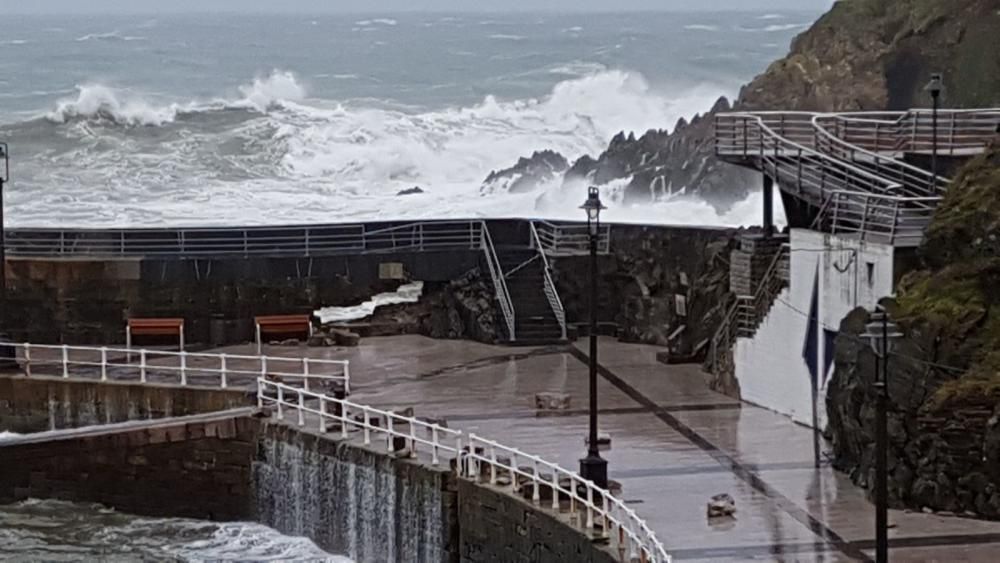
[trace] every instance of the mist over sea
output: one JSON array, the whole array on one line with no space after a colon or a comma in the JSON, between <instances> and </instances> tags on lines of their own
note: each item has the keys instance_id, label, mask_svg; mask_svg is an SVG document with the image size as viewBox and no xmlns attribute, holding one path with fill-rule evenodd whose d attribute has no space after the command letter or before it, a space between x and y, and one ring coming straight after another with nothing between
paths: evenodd
<instances>
[{"instance_id":1,"label":"mist over sea","mask_svg":"<svg viewBox=\"0 0 1000 563\"><path fill-rule=\"evenodd\" d=\"M5 194L8 226L84 226L88 227L333 222L379 219L526 216L577 218L582 194L564 194L556 183L525 193L480 193L480 183L491 170L508 167L534 150L553 149L573 160L585 154L598 155L617 131L673 127L678 118L707 110L719 95L734 96L742 85L787 51L790 40L819 15L811 12L583 14L412 14L397 16L233 16L108 17L4 16L0 21L0 138L11 145L11 182ZM671 201L626 208L615 201L621 186L606 187L610 220L639 220L663 223L738 224L757 215L758 203L750 200L722 218L703 202ZM423 188L423 195L396 196L400 189Z\"/></svg>"}]
</instances>

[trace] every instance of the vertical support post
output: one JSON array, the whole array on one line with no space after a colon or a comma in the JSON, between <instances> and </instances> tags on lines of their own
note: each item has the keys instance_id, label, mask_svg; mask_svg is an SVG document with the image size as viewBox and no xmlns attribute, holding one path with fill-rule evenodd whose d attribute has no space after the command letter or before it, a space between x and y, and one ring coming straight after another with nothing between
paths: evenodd
<instances>
[{"instance_id":1,"label":"vertical support post","mask_svg":"<svg viewBox=\"0 0 1000 563\"><path fill-rule=\"evenodd\" d=\"M490 449L490 484L495 485L497 481L497 476L496 465L497 461L496 450L494 446L491 446Z\"/></svg>"},{"instance_id":2,"label":"vertical support post","mask_svg":"<svg viewBox=\"0 0 1000 563\"><path fill-rule=\"evenodd\" d=\"M227 388L227 356L223 353L220 358L220 387L223 389Z\"/></svg>"},{"instance_id":3,"label":"vertical support post","mask_svg":"<svg viewBox=\"0 0 1000 563\"><path fill-rule=\"evenodd\" d=\"M260 369L262 378L267 379L267 356L260 356Z\"/></svg>"},{"instance_id":4,"label":"vertical support post","mask_svg":"<svg viewBox=\"0 0 1000 563\"><path fill-rule=\"evenodd\" d=\"M181 321L179 329L179 347L181 352L184 352L186 347L185 344L184 323Z\"/></svg>"},{"instance_id":5,"label":"vertical support post","mask_svg":"<svg viewBox=\"0 0 1000 563\"><path fill-rule=\"evenodd\" d=\"M350 395L350 364L346 362L343 364L344 368L344 384L345 396Z\"/></svg>"},{"instance_id":6,"label":"vertical support post","mask_svg":"<svg viewBox=\"0 0 1000 563\"><path fill-rule=\"evenodd\" d=\"M937 158L938 152L938 116L940 91L932 91L933 108L932 113L932 152L931 156L932 182L935 190L938 182L938 162Z\"/></svg>"},{"instance_id":7,"label":"vertical support post","mask_svg":"<svg viewBox=\"0 0 1000 563\"><path fill-rule=\"evenodd\" d=\"M140 383L146 383L147 379L147 353L145 349L140 349Z\"/></svg>"},{"instance_id":8,"label":"vertical support post","mask_svg":"<svg viewBox=\"0 0 1000 563\"><path fill-rule=\"evenodd\" d=\"M774 179L770 176L764 173L763 180L763 227L765 237L771 237L774 230L773 212L774 184Z\"/></svg>"},{"instance_id":9,"label":"vertical support post","mask_svg":"<svg viewBox=\"0 0 1000 563\"><path fill-rule=\"evenodd\" d=\"M432 465L436 466L439 465L439 445L438 428L437 424L431 426L432 455Z\"/></svg>"},{"instance_id":10,"label":"vertical support post","mask_svg":"<svg viewBox=\"0 0 1000 563\"><path fill-rule=\"evenodd\" d=\"M130 323L126 328L126 344L127 356L126 360L128 364L131 361L132 337L132 333Z\"/></svg>"},{"instance_id":11,"label":"vertical support post","mask_svg":"<svg viewBox=\"0 0 1000 563\"><path fill-rule=\"evenodd\" d=\"M261 327L258 321L255 325L255 338L257 353L260 356L262 352L262 342Z\"/></svg>"},{"instance_id":12,"label":"vertical support post","mask_svg":"<svg viewBox=\"0 0 1000 563\"><path fill-rule=\"evenodd\" d=\"M326 420L327 414L326 399L324 395L320 395L319 403L320 411L320 432L325 434L327 431L327 425Z\"/></svg>"},{"instance_id":13,"label":"vertical support post","mask_svg":"<svg viewBox=\"0 0 1000 563\"><path fill-rule=\"evenodd\" d=\"M25 342L24 347L25 374L27 377L31 377L31 353L30 355L31 345Z\"/></svg>"},{"instance_id":14,"label":"vertical support post","mask_svg":"<svg viewBox=\"0 0 1000 563\"><path fill-rule=\"evenodd\" d=\"M369 411L367 407L363 407L364 434L364 445L370 445L371 441L370 430L371 426L370 421L370 415Z\"/></svg>"},{"instance_id":15,"label":"vertical support post","mask_svg":"<svg viewBox=\"0 0 1000 563\"><path fill-rule=\"evenodd\" d=\"M187 383L187 356L186 352L180 352L180 365L181 385L186 387Z\"/></svg>"},{"instance_id":16,"label":"vertical support post","mask_svg":"<svg viewBox=\"0 0 1000 563\"><path fill-rule=\"evenodd\" d=\"M389 415L386 418L387 431L386 434L386 451L392 454L393 450L394 424L393 416Z\"/></svg>"},{"instance_id":17,"label":"vertical support post","mask_svg":"<svg viewBox=\"0 0 1000 563\"><path fill-rule=\"evenodd\" d=\"M586 483L587 491L587 515L586 526L588 530L592 530L594 526L594 513L593 494L594 488L591 483Z\"/></svg>"},{"instance_id":18,"label":"vertical support post","mask_svg":"<svg viewBox=\"0 0 1000 563\"><path fill-rule=\"evenodd\" d=\"M416 433L415 420L411 419L409 422L409 427L410 457L414 458L417 457L417 448Z\"/></svg>"},{"instance_id":19,"label":"vertical support post","mask_svg":"<svg viewBox=\"0 0 1000 563\"><path fill-rule=\"evenodd\" d=\"M346 404L341 403L340 407L341 419L340 418L341 426L341 437L345 439L348 437L348 432L349 416L348 409Z\"/></svg>"},{"instance_id":20,"label":"vertical support post","mask_svg":"<svg viewBox=\"0 0 1000 563\"><path fill-rule=\"evenodd\" d=\"M559 492L558 488L559 484L559 476L558 471L553 471L552 480L552 503L551 507L553 511L559 511Z\"/></svg>"},{"instance_id":21,"label":"vertical support post","mask_svg":"<svg viewBox=\"0 0 1000 563\"><path fill-rule=\"evenodd\" d=\"M107 368L107 348L103 347L100 349L101 361L101 381L107 381L108 377Z\"/></svg>"},{"instance_id":22,"label":"vertical support post","mask_svg":"<svg viewBox=\"0 0 1000 563\"><path fill-rule=\"evenodd\" d=\"M304 357L302 360L302 369L304 385L304 390L309 391L310 389L310 378L309 363L309 359Z\"/></svg>"},{"instance_id":23,"label":"vertical support post","mask_svg":"<svg viewBox=\"0 0 1000 563\"><path fill-rule=\"evenodd\" d=\"M304 400L304 395L301 390L297 392L298 406L298 426L301 427L305 425L304 416L304 407L305 409Z\"/></svg>"},{"instance_id":24,"label":"vertical support post","mask_svg":"<svg viewBox=\"0 0 1000 563\"><path fill-rule=\"evenodd\" d=\"M277 420L283 420L284 416L283 411L283 407L284 397L283 386L280 384L276 384L275 386L277 390Z\"/></svg>"},{"instance_id":25,"label":"vertical support post","mask_svg":"<svg viewBox=\"0 0 1000 563\"><path fill-rule=\"evenodd\" d=\"M69 369L68 352L68 348L66 345L62 345L61 349L62 361L62 369L64 378L69 378Z\"/></svg>"},{"instance_id":26,"label":"vertical support post","mask_svg":"<svg viewBox=\"0 0 1000 563\"><path fill-rule=\"evenodd\" d=\"M538 504L540 501L540 482L541 478L539 474L538 462L536 457L533 461L533 490L532 499L533 503Z\"/></svg>"}]
</instances>

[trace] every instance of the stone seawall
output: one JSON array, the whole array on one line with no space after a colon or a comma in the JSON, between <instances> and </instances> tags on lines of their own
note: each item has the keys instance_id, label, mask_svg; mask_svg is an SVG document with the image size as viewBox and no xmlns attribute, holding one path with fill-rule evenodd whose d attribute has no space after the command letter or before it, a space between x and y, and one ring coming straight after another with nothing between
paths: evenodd
<instances>
[{"instance_id":1,"label":"stone seawall","mask_svg":"<svg viewBox=\"0 0 1000 563\"><path fill-rule=\"evenodd\" d=\"M130 384L110 382L106 383L42 377L0 377L0 429L20 433L27 433L113 423L208 413L255 404L255 399L247 395L246 391Z\"/></svg>"},{"instance_id":2,"label":"stone seawall","mask_svg":"<svg viewBox=\"0 0 1000 563\"><path fill-rule=\"evenodd\" d=\"M458 480L459 516L461 524L461 563L545 562L550 563L617 563L618 559L611 553L551 512L543 510L529 502L493 488L464 480Z\"/></svg>"},{"instance_id":3,"label":"stone seawall","mask_svg":"<svg viewBox=\"0 0 1000 563\"><path fill-rule=\"evenodd\" d=\"M457 542L459 530L454 475L445 468L433 468L410 460L398 459L355 445L303 432L281 424L265 424L253 469L257 520L286 534L307 536L328 551L345 554L360 563L384 561L421 563L458 562Z\"/></svg>"},{"instance_id":4,"label":"stone seawall","mask_svg":"<svg viewBox=\"0 0 1000 563\"><path fill-rule=\"evenodd\" d=\"M70 430L0 442L0 505L32 498L101 503L121 511L143 516L183 517L226 521L243 520L252 517L251 461L256 450L257 421L246 416L249 412L243 410L162 421L131 423L95 428Z\"/></svg>"}]
</instances>

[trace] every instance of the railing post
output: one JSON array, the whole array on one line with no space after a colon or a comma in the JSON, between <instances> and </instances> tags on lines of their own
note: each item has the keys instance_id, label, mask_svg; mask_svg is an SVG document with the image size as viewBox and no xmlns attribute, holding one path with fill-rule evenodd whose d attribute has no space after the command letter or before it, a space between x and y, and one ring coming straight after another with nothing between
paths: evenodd
<instances>
[{"instance_id":1,"label":"railing post","mask_svg":"<svg viewBox=\"0 0 1000 563\"><path fill-rule=\"evenodd\" d=\"M347 406L344 402L340 402L341 424L341 437L346 439L348 437L348 433L349 415Z\"/></svg>"},{"instance_id":2,"label":"railing post","mask_svg":"<svg viewBox=\"0 0 1000 563\"><path fill-rule=\"evenodd\" d=\"M258 408L263 408L264 398L264 393L266 386L266 382L259 380L257 386L257 404Z\"/></svg>"},{"instance_id":3,"label":"railing post","mask_svg":"<svg viewBox=\"0 0 1000 563\"><path fill-rule=\"evenodd\" d=\"M594 514L593 491L594 485L590 482L586 482L587 492L587 515L586 526L588 530L592 530L594 526Z\"/></svg>"},{"instance_id":4,"label":"railing post","mask_svg":"<svg viewBox=\"0 0 1000 563\"><path fill-rule=\"evenodd\" d=\"M182 351L180 354L180 365L181 383L182 387L187 385L187 352Z\"/></svg>"},{"instance_id":5,"label":"railing post","mask_svg":"<svg viewBox=\"0 0 1000 563\"><path fill-rule=\"evenodd\" d=\"M144 348L140 350L140 383L146 383L147 379L147 352Z\"/></svg>"},{"instance_id":6,"label":"railing post","mask_svg":"<svg viewBox=\"0 0 1000 563\"><path fill-rule=\"evenodd\" d=\"M390 414L386 416L386 448L387 452L392 453L393 451L393 446L394 424L393 418Z\"/></svg>"},{"instance_id":7,"label":"railing post","mask_svg":"<svg viewBox=\"0 0 1000 563\"><path fill-rule=\"evenodd\" d=\"M345 395L350 395L350 364L345 362L343 365L344 367L344 377Z\"/></svg>"},{"instance_id":8,"label":"railing post","mask_svg":"<svg viewBox=\"0 0 1000 563\"><path fill-rule=\"evenodd\" d=\"M277 420L283 420L284 416L283 412L284 392L283 386L277 383L275 386L277 390Z\"/></svg>"},{"instance_id":9,"label":"railing post","mask_svg":"<svg viewBox=\"0 0 1000 563\"><path fill-rule=\"evenodd\" d=\"M309 359L304 357L302 360L302 369L304 384L304 388L306 391L310 391L310 380Z\"/></svg>"},{"instance_id":10,"label":"railing post","mask_svg":"<svg viewBox=\"0 0 1000 563\"><path fill-rule=\"evenodd\" d=\"M30 343L25 343L24 346L25 375L28 377L31 377L31 355L30 353L31 347Z\"/></svg>"},{"instance_id":11,"label":"railing post","mask_svg":"<svg viewBox=\"0 0 1000 563\"><path fill-rule=\"evenodd\" d=\"M107 368L107 348L103 346L100 350L101 358L101 381L107 381L108 377Z\"/></svg>"},{"instance_id":12,"label":"railing post","mask_svg":"<svg viewBox=\"0 0 1000 563\"><path fill-rule=\"evenodd\" d=\"M495 446L491 445L490 450L490 484L495 485L497 481L497 474L496 467L497 459Z\"/></svg>"},{"instance_id":13,"label":"railing post","mask_svg":"<svg viewBox=\"0 0 1000 563\"><path fill-rule=\"evenodd\" d=\"M410 432L409 431L410 437L409 439L410 443L410 457L417 457L417 444L416 437L415 420L410 420L409 424Z\"/></svg>"},{"instance_id":14,"label":"railing post","mask_svg":"<svg viewBox=\"0 0 1000 563\"><path fill-rule=\"evenodd\" d=\"M267 378L267 356L260 356L260 363L261 377L265 379Z\"/></svg>"},{"instance_id":15,"label":"railing post","mask_svg":"<svg viewBox=\"0 0 1000 563\"><path fill-rule=\"evenodd\" d=\"M298 425L301 427L305 425L304 416L304 395L301 390L297 392L298 406Z\"/></svg>"},{"instance_id":16,"label":"railing post","mask_svg":"<svg viewBox=\"0 0 1000 563\"><path fill-rule=\"evenodd\" d=\"M468 451L467 472L469 477L478 482L478 459L476 459L475 447L476 436L470 432L468 443Z\"/></svg>"},{"instance_id":17,"label":"railing post","mask_svg":"<svg viewBox=\"0 0 1000 563\"><path fill-rule=\"evenodd\" d=\"M533 490L532 499L533 503L538 504L540 501L540 480L541 478L539 474L537 458L533 458Z\"/></svg>"},{"instance_id":18,"label":"railing post","mask_svg":"<svg viewBox=\"0 0 1000 563\"><path fill-rule=\"evenodd\" d=\"M370 415L367 405L363 409L364 431L364 445L370 445L371 441L370 430Z\"/></svg>"},{"instance_id":19,"label":"railing post","mask_svg":"<svg viewBox=\"0 0 1000 563\"><path fill-rule=\"evenodd\" d=\"M327 425L326 421L327 415L326 399L325 395L320 395L319 401L320 403L320 432L324 434L327 432Z\"/></svg>"},{"instance_id":20,"label":"railing post","mask_svg":"<svg viewBox=\"0 0 1000 563\"><path fill-rule=\"evenodd\" d=\"M63 377L65 378L69 378L69 369L68 352L68 348L66 345L62 345L61 349Z\"/></svg>"},{"instance_id":21,"label":"railing post","mask_svg":"<svg viewBox=\"0 0 1000 563\"><path fill-rule=\"evenodd\" d=\"M518 470L517 455L511 455L511 483L512 489L516 491L517 487L518 477Z\"/></svg>"},{"instance_id":22,"label":"railing post","mask_svg":"<svg viewBox=\"0 0 1000 563\"><path fill-rule=\"evenodd\" d=\"M432 454L432 465L436 466L439 465L439 446L438 427L435 423L431 428Z\"/></svg>"},{"instance_id":23,"label":"railing post","mask_svg":"<svg viewBox=\"0 0 1000 563\"><path fill-rule=\"evenodd\" d=\"M558 512L560 507L559 500L559 476L558 471L554 470L552 477L552 510Z\"/></svg>"},{"instance_id":24,"label":"railing post","mask_svg":"<svg viewBox=\"0 0 1000 563\"><path fill-rule=\"evenodd\" d=\"M220 358L220 387L223 389L227 388L227 356L223 353Z\"/></svg>"}]
</instances>

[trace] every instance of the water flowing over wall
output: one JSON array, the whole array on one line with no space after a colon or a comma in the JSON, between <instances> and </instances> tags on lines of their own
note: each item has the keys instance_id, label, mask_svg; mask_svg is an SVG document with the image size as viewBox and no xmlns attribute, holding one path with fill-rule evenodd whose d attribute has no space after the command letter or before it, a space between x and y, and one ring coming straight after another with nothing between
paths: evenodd
<instances>
[{"instance_id":1,"label":"water flowing over wall","mask_svg":"<svg viewBox=\"0 0 1000 563\"><path fill-rule=\"evenodd\" d=\"M257 520L286 534L307 536L328 551L347 555L359 563L386 561L415 563L457 561L458 554L454 552L458 531L454 477L445 469L435 469L418 463L396 459L348 444L297 431L283 425L267 424L258 443L258 454L253 466Z\"/></svg>"}]
</instances>

